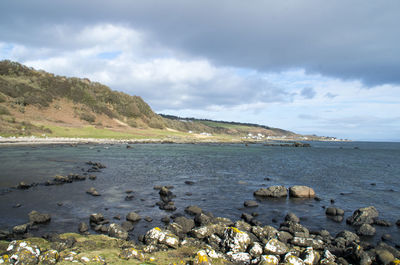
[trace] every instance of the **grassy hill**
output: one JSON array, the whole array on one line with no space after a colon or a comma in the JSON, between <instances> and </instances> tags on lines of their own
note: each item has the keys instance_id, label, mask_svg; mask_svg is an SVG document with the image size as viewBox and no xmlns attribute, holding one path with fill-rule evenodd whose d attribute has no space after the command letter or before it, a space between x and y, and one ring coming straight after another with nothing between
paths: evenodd
<instances>
[{"instance_id":1,"label":"grassy hill","mask_svg":"<svg viewBox=\"0 0 400 265\"><path fill-rule=\"evenodd\" d=\"M138 96L133 96L112 90L108 87L97 82L93 82L85 78L67 78L31 68L18 63L5 60L0 62L0 135L7 136L29 135L63 137L82 137L127 139L131 138L142 139L146 138L169 139L206 139L215 138L219 140L229 140L243 138L249 134L253 135L297 137L294 133L287 131L254 124L205 120L190 118L183 118L166 115L159 115L153 112L149 105Z\"/></svg>"}]
</instances>

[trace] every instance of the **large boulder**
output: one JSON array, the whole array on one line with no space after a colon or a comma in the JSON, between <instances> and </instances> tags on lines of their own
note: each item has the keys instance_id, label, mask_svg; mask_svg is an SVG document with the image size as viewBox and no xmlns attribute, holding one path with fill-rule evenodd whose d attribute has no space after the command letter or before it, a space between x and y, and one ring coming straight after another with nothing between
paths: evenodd
<instances>
[{"instance_id":1,"label":"large boulder","mask_svg":"<svg viewBox=\"0 0 400 265\"><path fill-rule=\"evenodd\" d=\"M168 231L161 230L159 227L155 227L147 232L144 238L146 244L150 245L159 244L169 247L174 248L178 248L180 243L179 238L175 235Z\"/></svg>"},{"instance_id":2,"label":"large boulder","mask_svg":"<svg viewBox=\"0 0 400 265\"><path fill-rule=\"evenodd\" d=\"M241 231L235 227L227 227L224 232L222 244L226 251L229 251L233 253L245 252L247 248L250 244L251 240L249 236L246 232Z\"/></svg>"},{"instance_id":3,"label":"large boulder","mask_svg":"<svg viewBox=\"0 0 400 265\"><path fill-rule=\"evenodd\" d=\"M289 250L289 248L284 243L279 241L276 239L270 239L267 243L264 248L264 252L267 254L276 255L281 255L286 254Z\"/></svg>"},{"instance_id":4,"label":"large boulder","mask_svg":"<svg viewBox=\"0 0 400 265\"><path fill-rule=\"evenodd\" d=\"M363 224L373 224L375 219L379 216L379 213L374 206L368 206L370 207L361 208L355 211L351 217L347 218L346 222L351 225L359 226Z\"/></svg>"},{"instance_id":5,"label":"large boulder","mask_svg":"<svg viewBox=\"0 0 400 265\"><path fill-rule=\"evenodd\" d=\"M286 187L282 186L271 186L267 188L261 188L258 190L254 192L254 196L263 197L270 197L274 198L287 197L287 191Z\"/></svg>"},{"instance_id":6,"label":"large boulder","mask_svg":"<svg viewBox=\"0 0 400 265\"><path fill-rule=\"evenodd\" d=\"M31 223L36 224L40 224L50 222L51 218L50 214L46 214L40 213L36 211L33 211L29 213L29 219Z\"/></svg>"},{"instance_id":7,"label":"large boulder","mask_svg":"<svg viewBox=\"0 0 400 265\"><path fill-rule=\"evenodd\" d=\"M317 195L315 195L315 191L311 188L307 186L296 185L289 188L289 196L295 198L313 198Z\"/></svg>"}]
</instances>

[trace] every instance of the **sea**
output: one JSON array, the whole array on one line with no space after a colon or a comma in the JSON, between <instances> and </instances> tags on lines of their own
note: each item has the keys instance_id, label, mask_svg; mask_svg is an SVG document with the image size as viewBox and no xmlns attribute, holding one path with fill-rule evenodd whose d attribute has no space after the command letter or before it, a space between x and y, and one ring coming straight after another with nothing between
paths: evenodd
<instances>
[{"instance_id":1,"label":"sea","mask_svg":"<svg viewBox=\"0 0 400 265\"><path fill-rule=\"evenodd\" d=\"M149 216L154 220L150 223L142 219L129 234L134 241L152 227L163 226L160 218L174 214L185 214L184 209L190 205L196 205L215 216L226 217L234 221L240 220L242 213L257 213L256 219L264 225L271 225L278 228L287 213L294 212L300 219L302 224L314 231L326 229L334 236L342 230L355 231L354 227L347 225L345 220L338 223L325 216L326 207L338 207L345 211L345 219L353 214L356 209L374 205L379 212L379 218L393 223L391 227L376 227L377 234L364 240L378 242L383 234L391 234L394 244L400 244L400 228L395 224L400 218L400 143L368 142L309 142L312 147L294 147L266 146L260 143L256 144L133 144L128 149L126 144L93 145L89 144L75 145L0 146L0 230L29 222L28 213L34 210L52 215L51 222L32 232L35 236L55 232L77 232L79 222L89 222L90 213L101 213L111 222L122 223L127 213L134 211L144 217ZM255 190L273 185L305 185L313 188L320 200L308 199L260 199L253 196ZM43 183L57 175L66 175L70 173L85 174L95 174L97 179L52 186L38 185L26 190L15 189L19 182L34 183ZM158 192L153 186L172 186L176 211L170 213L160 209L156 204L160 199ZM101 172L87 173L88 161L99 162L107 166ZM259 207L246 209L243 204L245 200L258 200ZM85 192L92 186L102 195L97 197L90 196ZM130 189L134 197L129 201L124 199ZM121 216L121 220L115 220L114 216Z\"/></svg>"}]
</instances>

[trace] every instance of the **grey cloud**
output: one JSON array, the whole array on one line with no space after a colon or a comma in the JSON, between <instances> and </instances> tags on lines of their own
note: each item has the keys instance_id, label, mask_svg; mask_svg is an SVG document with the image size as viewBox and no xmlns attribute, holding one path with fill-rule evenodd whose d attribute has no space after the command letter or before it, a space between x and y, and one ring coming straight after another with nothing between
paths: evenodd
<instances>
[{"instance_id":1,"label":"grey cloud","mask_svg":"<svg viewBox=\"0 0 400 265\"><path fill-rule=\"evenodd\" d=\"M321 1L317 0L281 1L265 1L257 0L252 2L227 0L215 1L186 1L182 0L166 1L148 0L144 1L106 0L89 1L67 0L63 1L41 0L34 1L26 0L15 1L3 0L0 4L0 41L20 43L29 43L36 46L61 45L65 48L75 44L70 42L60 43L57 39L57 33L45 31L51 25L67 25L78 28L97 23L120 23L147 32L154 40L188 56L203 57L218 65L255 69L262 72L279 71L295 68L303 68L309 72L346 79L359 79L369 86L388 83L400 84L400 55L398 43L400 42L400 2L396 0L386 1Z\"/></svg>"},{"instance_id":2,"label":"grey cloud","mask_svg":"<svg viewBox=\"0 0 400 265\"><path fill-rule=\"evenodd\" d=\"M339 95L335 94L329 92L324 95L326 98L332 99L338 96Z\"/></svg>"},{"instance_id":3,"label":"grey cloud","mask_svg":"<svg viewBox=\"0 0 400 265\"><path fill-rule=\"evenodd\" d=\"M307 87L302 89L300 94L302 94L300 95L306 99L311 99L315 97L316 93L314 89L310 87Z\"/></svg>"}]
</instances>

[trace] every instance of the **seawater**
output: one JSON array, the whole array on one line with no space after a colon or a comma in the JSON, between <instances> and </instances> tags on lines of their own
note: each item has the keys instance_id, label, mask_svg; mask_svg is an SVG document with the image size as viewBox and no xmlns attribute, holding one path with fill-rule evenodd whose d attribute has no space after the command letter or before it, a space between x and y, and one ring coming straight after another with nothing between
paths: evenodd
<instances>
[{"instance_id":1,"label":"seawater","mask_svg":"<svg viewBox=\"0 0 400 265\"><path fill-rule=\"evenodd\" d=\"M176 144L136 144L129 148L124 145L80 145L6 146L0 147L0 228L9 229L16 225L28 222L28 213L33 210L52 214L52 222L33 233L76 231L79 222L88 222L90 213L103 213L111 222L122 222L129 211L137 211L142 217L151 216L154 222L139 221L131 235L132 239L152 227L161 225L160 218L171 213L160 210L155 204L159 199L158 191L152 188L156 185L173 185L177 210L173 213L184 213L184 208L189 205L197 205L217 216L238 220L243 212L260 214L256 219L267 225L278 227L288 212L293 212L300 217L302 224L313 230L327 229L333 235L345 229L355 231L344 222L336 223L326 217L324 207L334 206L344 209L346 218L359 208L374 205L378 210L381 218L394 223L390 228L377 227L377 235L370 240L378 240L383 233L391 233L398 245L400 241L400 229L394 224L400 217L399 179L400 175L400 143L342 142L311 142L312 148L277 147L258 144ZM259 207L250 209L242 207L245 200L254 199L253 191L271 185L306 185L312 187L322 200L304 199L275 199L259 200ZM14 190L6 192L8 187L16 186L20 182L44 182L56 175L65 175L71 173L82 173L88 168L84 163L89 160L104 163L108 167L98 174L95 181L90 180L57 186L37 186L27 190ZM93 197L85 193L89 187L95 187L100 193L101 197ZM126 190L133 190L134 200L125 202ZM194 181L194 185L185 185L186 180ZM112 219L117 215L121 215L121 221ZM22 204L20 208L12 208L17 204Z\"/></svg>"}]
</instances>

